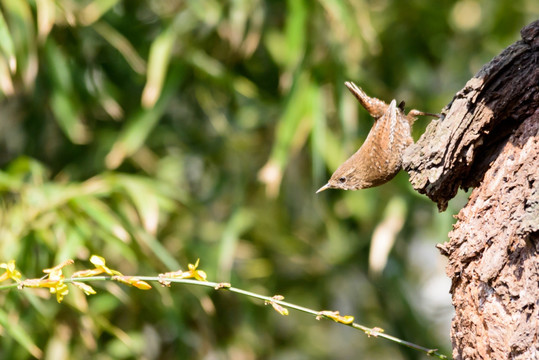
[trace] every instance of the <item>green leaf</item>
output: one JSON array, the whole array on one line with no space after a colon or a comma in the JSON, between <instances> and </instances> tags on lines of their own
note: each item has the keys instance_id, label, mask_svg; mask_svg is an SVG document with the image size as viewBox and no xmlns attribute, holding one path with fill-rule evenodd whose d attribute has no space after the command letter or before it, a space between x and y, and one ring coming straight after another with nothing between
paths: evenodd
<instances>
[{"instance_id":1,"label":"green leaf","mask_svg":"<svg viewBox=\"0 0 539 360\"><path fill-rule=\"evenodd\" d=\"M146 71L146 63L140 56L129 40L106 22L101 21L94 24L92 28L114 47L124 58L134 71L140 74L144 74Z\"/></svg>"},{"instance_id":2,"label":"green leaf","mask_svg":"<svg viewBox=\"0 0 539 360\"><path fill-rule=\"evenodd\" d=\"M95 0L88 3L83 10L79 13L79 19L82 24L86 26L90 25L98 20L115 5L120 1L118 0Z\"/></svg>"},{"instance_id":3,"label":"green leaf","mask_svg":"<svg viewBox=\"0 0 539 360\"><path fill-rule=\"evenodd\" d=\"M10 66L11 71L14 71L16 69L15 48L13 42L12 36L2 12L0 12L0 50L3 54Z\"/></svg>"},{"instance_id":4,"label":"green leaf","mask_svg":"<svg viewBox=\"0 0 539 360\"><path fill-rule=\"evenodd\" d=\"M32 339L32 335L25 330L16 320L16 317L9 317L7 313L2 309L0 309L0 324L6 331L16 341L34 357L37 358L41 358L43 354L42 350L36 345Z\"/></svg>"},{"instance_id":5,"label":"green leaf","mask_svg":"<svg viewBox=\"0 0 539 360\"><path fill-rule=\"evenodd\" d=\"M174 30L174 24L172 24L157 37L151 45L148 63L147 76L147 81L144 88L141 101L143 108L148 109L154 107L161 94L171 57L172 48L177 36Z\"/></svg>"},{"instance_id":6,"label":"green leaf","mask_svg":"<svg viewBox=\"0 0 539 360\"><path fill-rule=\"evenodd\" d=\"M70 203L87 214L91 218L103 229L110 234L124 242L130 242L130 235L112 210L101 200L88 196L82 196L71 199Z\"/></svg>"},{"instance_id":7,"label":"green leaf","mask_svg":"<svg viewBox=\"0 0 539 360\"><path fill-rule=\"evenodd\" d=\"M86 144L90 139L90 134L87 128L83 123L78 110L78 106L71 95L62 91L58 90L53 92L51 99L51 107L55 116L59 126L73 143L78 144Z\"/></svg>"}]
</instances>

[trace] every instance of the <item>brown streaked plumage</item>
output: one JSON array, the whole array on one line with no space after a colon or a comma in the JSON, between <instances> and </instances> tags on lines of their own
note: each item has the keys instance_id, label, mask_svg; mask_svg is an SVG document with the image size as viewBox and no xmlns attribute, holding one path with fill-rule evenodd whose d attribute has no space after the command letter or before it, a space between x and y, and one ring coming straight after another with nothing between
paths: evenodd
<instances>
[{"instance_id":1,"label":"brown streaked plumage","mask_svg":"<svg viewBox=\"0 0 539 360\"><path fill-rule=\"evenodd\" d=\"M381 100L367 96L361 89L351 82L345 82L346 86L375 120L373 125L363 145L333 173L327 184L320 188L317 193L330 188L349 190L357 190L381 185L392 179L402 167L402 155L405 149L414 142L411 136L411 128L417 116L423 115L440 117L439 115L412 110L405 116L404 111L404 101L397 106L395 100L391 101L389 105Z\"/></svg>"}]
</instances>

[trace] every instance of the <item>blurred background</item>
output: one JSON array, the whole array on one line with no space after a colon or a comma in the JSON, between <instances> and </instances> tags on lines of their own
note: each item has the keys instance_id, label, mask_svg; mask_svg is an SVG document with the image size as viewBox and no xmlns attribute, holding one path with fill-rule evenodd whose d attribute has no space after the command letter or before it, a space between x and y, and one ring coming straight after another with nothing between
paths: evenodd
<instances>
[{"instance_id":1,"label":"blurred background","mask_svg":"<svg viewBox=\"0 0 539 360\"><path fill-rule=\"evenodd\" d=\"M183 268L199 259L210 280L231 282L234 286L266 295L282 294L287 301L317 310L337 310L370 327L379 326L389 334L450 354L449 330L452 313L444 259L434 246L446 240L456 213L467 202L464 192L451 202L447 211L439 214L434 204L411 189L406 172L379 188L350 192L330 190L314 195L338 166L360 146L373 121L344 86L344 81L353 80L369 94L389 102L405 100L408 107L438 113L481 67L519 37L519 30L539 16L539 3L534 0L479 1L305 0L272 1L88 0L0 0L0 263L13 259L26 277L42 277L42 270L70 258L77 260L72 270L92 267L87 260L92 253L106 257L108 266L130 275L151 275ZM92 283L98 294L87 297L74 287L60 305L46 289L0 292L0 359L97 359L424 359L423 354L335 323L294 311L284 317L262 303L234 294L183 285L144 291L117 284ZM413 134L417 140L431 118L418 119Z\"/></svg>"}]
</instances>

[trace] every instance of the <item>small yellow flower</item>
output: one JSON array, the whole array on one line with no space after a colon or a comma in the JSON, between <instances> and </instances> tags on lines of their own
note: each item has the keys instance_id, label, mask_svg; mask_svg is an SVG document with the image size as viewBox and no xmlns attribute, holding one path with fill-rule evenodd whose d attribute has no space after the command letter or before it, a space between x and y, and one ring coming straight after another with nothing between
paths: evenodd
<instances>
[{"instance_id":1,"label":"small yellow flower","mask_svg":"<svg viewBox=\"0 0 539 360\"><path fill-rule=\"evenodd\" d=\"M97 269L101 269L101 270L109 275L113 276L114 275L122 275L121 273L115 270L113 270L109 268L105 265L105 259L102 257L96 255L92 255L90 259L90 261Z\"/></svg>"},{"instance_id":2,"label":"small yellow flower","mask_svg":"<svg viewBox=\"0 0 539 360\"><path fill-rule=\"evenodd\" d=\"M139 289L144 290L148 290L152 288L151 285L144 281L140 280L136 278L133 278L131 282L131 284Z\"/></svg>"},{"instance_id":3,"label":"small yellow flower","mask_svg":"<svg viewBox=\"0 0 539 360\"><path fill-rule=\"evenodd\" d=\"M0 268L6 269L6 271L1 275L0 276L0 282L9 279L11 279L19 283L22 281L20 280L22 276L20 272L15 268L15 260L11 260L7 263L2 263L0 264Z\"/></svg>"},{"instance_id":4,"label":"small yellow flower","mask_svg":"<svg viewBox=\"0 0 539 360\"><path fill-rule=\"evenodd\" d=\"M72 278L83 277L88 277L95 276L99 275L103 273L103 269L99 269L95 268L97 269L84 270L78 271L72 274Z\"/></svg>"},{"instance_id":5,"label":"small yellow flower","mask_svg":"<svg viewBox=\"0 0 539 360\"><path fill-rule=\"evenodd\" d=\"M105 265L106 261L103 257L95 255L90 256L90 261L95 267L95 269L86 270L82 270L74 273L71 277L85 277L96 276L105 273L111 276L117 275L122 276L122 275L119 271L113 270L109 268Z\"/></svg>"},{"instance_id":6,"label":"small yellow flower","mask_svg":"<svg viewBox=\"0 0 539 360\"><path fill-rule=\"evenodd\" d=\"M132 286L136 287L139 289L143 290L147 290L151 289L151 286L147 283L135 277L131 276L116 275L112 277L113 280Z\"/></svg>"},{"instance_id":7,"label":"small yellow flower","mask_svg":"<svg viewBox=\"0 0 539 360\"><path fill-rule=\"evenodd\" d=\"M55 287L51 287L50 290L51 293L56 293L57 302L60 303L63 299L69 292L68 287L63 281L59 281Z\"/></svg>"},{"instance_id":8,"label":"small yellow flower","mask_svg":"<svg viewBox=\"0 0 539 360\"><path fill-rule=\"evenodd\" d=\"M67 260L62 263L52 268L43 270L44 273L48 274L46 278L36 279L27 279L21 282L21 287L42 288L49 288L51 293L56 295L57 301L60 303L67 294L68 294L69 290L67 286L64 282L64 276L62 273L62 268L73 263L73 260Z\"/></svg>"},{"instance_id":9,"label":"small yellow flower","mask_svg":"<svg viewBox=\"0 0 539 360\"><path fill-rule=\"evenodd\" d=\"M52 277L57 276L57 274L61 275L62 270L65 266L73 264L75 262L71 259L69 259L52 268L43 270L44 273L48 273L50 278L52 275Z\"/></svg>"},{"instance_id":10,"label":"small yellow flower","mask_svg":"<svg viewBox=\"0 0 539 360\"><path fill-rule=\"evenodd\" d=\"M169 281L165 280L165 278L181 279L185 279L194 278L199 281L207 281L207 274L202 270L197 270L199 264L199 260L198 258L195 264L188 264L188 271L178 270L174 272L168 272L163 274L159 274L161 284L167 286L171 285Z\"/></svg>"},{"instance_id":11,"label":"small yellow flower","mask_svg":"<svg viewBox=\"0 0 539 360\"><path fill-rule=\"evenodd\" d=\"M274 309L275 310L282 315L286 316L290 314L289 313L288 309L273 301L274 300L279 301L284 300L284 296L280 295L274 295L272 298L272 300L267 300L265 301L265 305L271 304Z\"/></svg>"},{"instance_id":12,"label":"small yellow flower","mask_svg":"<svg viewBox=\"0 0 539 360\"><path fill-rule=\"evenodd\" d=\"M320 318L325 317L329 318L337 322L349 325L349 324L353 323L354 319L354 317L349 315L343 316L340 315L339 311L329 311L325 310L319 312L317 317L315 319L320 320Z\"/></svg>"},{"instance_id":13,"label":"small yellow flower","mask_svg":"<svg viewBox=\"0 0 539 360\"><path fill-rule=\"evenodd\" d=\"M191 277L193 277L197 280L202 281L206 281L207 277L206 273L202 270L197 270L199 264L199 260L198 258L196 262L193 266L193 264L188 264L188 269L190 270L187 272L192 274Z\"/></svg>"},{"instance_id":14,"label":"small yellow flower","mask_svg":"<svg viewBox=\"0 0 539 360\"><path fill-rule=\"evenodd\" d=\"M87 295L91 295L96 294L96 291L90 286L86 284L81 282L73 281L72 283L80 289Z\"/></svg>"}]
</instances>

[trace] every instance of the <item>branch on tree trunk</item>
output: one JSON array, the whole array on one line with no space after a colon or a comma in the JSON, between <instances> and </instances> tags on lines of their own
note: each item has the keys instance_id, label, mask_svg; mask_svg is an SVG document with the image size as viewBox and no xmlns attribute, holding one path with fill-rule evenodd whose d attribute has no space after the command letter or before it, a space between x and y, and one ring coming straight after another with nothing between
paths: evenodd
<instances>
[{"instance_id":1,"label":"branch on tree trunk","mask_svg":"<svg viewBox=\"0 0 539 360\"><path fill-rule=\"evenodd\" d=\"M440 211L446 210L448 200L455 196L459 187L464 188L478 186L491 161L495 158L511 133L529 116L539 107L539 20L525 27L521 32L522 39L509 47L482 68L453 99L442 111L442 119L432 121L418 142L407 149L403 158L404 169L410 174L410 181L415 189L437 203Z\"/></svg>"}]
</instances>

